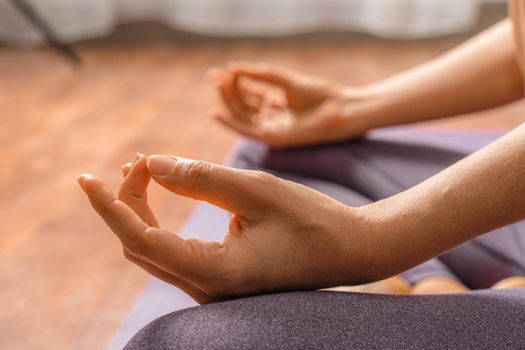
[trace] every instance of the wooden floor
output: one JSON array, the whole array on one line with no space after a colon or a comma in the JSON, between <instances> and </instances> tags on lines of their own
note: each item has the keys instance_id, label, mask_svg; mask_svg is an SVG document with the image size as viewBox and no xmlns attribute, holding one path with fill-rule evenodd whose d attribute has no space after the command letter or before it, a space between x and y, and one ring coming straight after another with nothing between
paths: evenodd
<instances>
[{"instance_id":1,"label":"wooden floor","mask_svg":"<svg viewBox=\"0 0 525 350\"><path fill-rule=\"evenodd\" d=\"M322 35L275 40L216 41L179 35L150 40L141 37L121 39L118 35L114 39L89 42L75 45L86 62L82 71L74 71L51 51L0 49L0 349L99 349L105 347L148 280L148 276L123 258L117 241L90 208L76 183L76 175L88 171L98 174L117 187L120 177L120 165L133 159L136 151L147 153L169 153L222 163L237 138L213 123L207 116L208 109L217 103L215 93L204 77L206 70L214 66L221 66L232 60L269 61L358 85L373 81L434 57L463 39L452 38L420 42L390 42L360 36ZM425 126L453 128L510 128L524 120L523 105L515 105L505 110L430 124ZM164 228L178 230L195 203L189 200L175 197L153 185L150 198Z\"/></svg>"}]
</instances>

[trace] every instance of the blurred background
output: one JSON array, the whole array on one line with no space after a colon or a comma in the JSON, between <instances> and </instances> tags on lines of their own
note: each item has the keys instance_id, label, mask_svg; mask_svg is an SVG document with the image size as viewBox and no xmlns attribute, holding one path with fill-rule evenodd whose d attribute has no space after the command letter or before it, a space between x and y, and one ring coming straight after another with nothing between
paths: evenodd
<instances>
[{"instance_id":1,"label":"blurred background","mask_svg":"<svg viewBox=\"0 0 525 350\"><path fill-rule=\"evenodd\" d=\"M120 165L135 158L135 152L172 154L223 163L238 137L214 124L208 116L208 110L219 103L213 87L205 78L207 69L237 60L256 62L265 61L355 85L373 82L435 57L506 16L505 1L457 0L142 0L0 0L0 245L0 349L105 349L112 340L149 279L148 275L124 259L118 242L92 211L76 183L76 175L88 171L100 175L116 188L120 179ZM515 105L501 109L414 126L420 128L471 129L508 129L524 121ZM175 231L179 230L194 205L193 201L174 197L152 184L150 198L163 227Z\"/></svg>"}]
</instances>

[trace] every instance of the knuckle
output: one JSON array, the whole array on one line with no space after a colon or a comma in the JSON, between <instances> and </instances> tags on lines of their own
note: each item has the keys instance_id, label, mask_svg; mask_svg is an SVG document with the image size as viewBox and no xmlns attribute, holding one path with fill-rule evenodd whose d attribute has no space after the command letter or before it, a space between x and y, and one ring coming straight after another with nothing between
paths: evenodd
<instances>
[{"instance_id":1,"label":"knuckle","mask_svg":"<svg viewBox=\"0 0 525 350\"><path fill-rule=\"evenodd\" d=\"M118 193L117 194L117 198L122 201L123 200L125 199L126 195L126 193L124 189L119 189Z\"/></svg>"},{"instance_id":2,"label":"knuckle","mask_svg":"<svg viewBox=\"0 0 525 350\"><path fill-rule=\"evenodd\" d=\"M254 170L253 175L256 179L264 184L274 183L276 177L266 172L262 171L255 171Z\"/></svg>"},{"instance_id":3,"label":"knuckle","mask_svg":"<svg viewBox=\"0 0 525 350\"><path fill-rule=\"evenodd\" d=\"M133 262L137 259L131 254L127 248L123 247L122 251L123 253L123 255L128 261Z\"/></svg>"},{"instance_id":4,"label":"knuckle","mask_svg":"<svg viewBox=\"0 0 525 350\"><path fill-rule=\"evenodd\" d=\"M129 193L127 189L122 188L118 191L117 195L117 199L125 203L128 203L133 196Z\"/></svg>"},{"instance_id":5,"label":"knuckle","mask_svg":"<svg viewBox=\"0 0 525 350\"><path fill-rule=\"evenodd\" d=\"M127 246L123 246L123 254L125 258L131 262L136 263L136 264L141 262L148 261L149 261L143 250L136 249L132 249Z\"/></svg>"},{"instance_id":6,"label":"knuckle","mask_svg":"<svg viewBox=\"0 0 525 350\"><path fill-rule=\"evenodd\" d=\"M264 200L267 196L269 200L273 200L275 199L273 195L268 196L259 192L261 188L269 190L264 192L273 193L277 190L279 190L280 180L279 178L269 173L261 171L254 171L252 176L255 180L254 182L258 185L253 188L257 189L260 200Z\"/></svg>"},{"instance_id":7,"label":"knuckle","mask_svg":"<svg viewBox=\"0 0 525 350\"><path fill-rule=\"evenodd\" d=\"M201 189L206 187L211 170L212 166L210 163L203 161L199 160L195 160L190 163L187 170L186 175L186 179L188 182L190 187L194 189Z\"/></svg>"},{"instance_id":8,"label":"knuckle","mask_svg":"<svg viewBox=\"0 0 525 350\"><path fill-rule=\"evenodd\" d=\"M135 238L131 239L121 240L123 247L124 256L130 260L134 261L139 260L147 260L149 255L152 251L152 246L146 237L147 237L147 231L151 229L149 228L144 231L140 238Z\"/></svg>"},{"instance_id":9,"label":"knuckle","mask_svg":"<svg viewBox=\"0 0 525 350\"><path fill-rule=\"evenodd\" d=\"M136 193L130 192L126 189L120 189L117 195L118 200L119 200L127 204L133 203L136 202L143 202L145 201L145 197L141 196L142 195Z\"/></svg>"}]
</instances>

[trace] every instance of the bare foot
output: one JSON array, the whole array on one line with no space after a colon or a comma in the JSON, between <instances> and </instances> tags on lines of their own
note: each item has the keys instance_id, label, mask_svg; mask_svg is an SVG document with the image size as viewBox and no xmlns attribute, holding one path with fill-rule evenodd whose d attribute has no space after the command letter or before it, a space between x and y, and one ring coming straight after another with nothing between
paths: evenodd
<instances>
[{"instance_id":1,"label":"bare foot","mask_svg":"<svg viewBox=\"0 0 525 350\"><path fill-rule=\"evenodd\" d=\"M342 286L328 289L326 290L349 292L367 293L380 294L411 294L411 285L399 276L395 276L390 278L376 282L362 285L352 286Z\"/></svg>"},{"instance_id":2,"label":"bare foot","mask_svg":"<svg viewBox=\"0 0 525 350\"><path fill-rule=\"evenodd\" d=\"M453 279L446 277L432 277L421 280L412 287L412 294L439 294L458 293L465 292L469 290L466 286L459 282Z\"/></svg>"},{"instance_id":3,"label":"bare foot","mask_svg":"<svg viewBox=\"0 0 525 350\"><path fill-rule=\"evenodd\" d=\"M492 286L491 289L507 289L520 288L525 287L525 276L514 276L501 280Z\"/></svg>"}]
</instances>

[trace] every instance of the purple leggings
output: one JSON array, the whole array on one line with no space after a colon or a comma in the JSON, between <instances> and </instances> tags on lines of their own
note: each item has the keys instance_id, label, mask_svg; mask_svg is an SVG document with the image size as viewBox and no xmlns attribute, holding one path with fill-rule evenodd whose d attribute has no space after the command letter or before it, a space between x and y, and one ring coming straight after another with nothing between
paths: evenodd
<instances>
[{"instance_id":1,"label":"purple leggings","mask_svg":"<svg viewBox=\"0 0 525 350\"><path fill-rule=\"evenodd\" d=\"M284 150L271 150L259 143L245 142L230 164L239 168L263 170L293 181L298 182L322 192L343 203L353 206L363 205L388 197L405 190L421 182L468 155L469 151L450 145L437 145L379 136L360 140L334 144ZM487 233L403 273L402 277L412 284L424 278L432 276L445 276L459 280L471 289L487 288L502 279L518 275L525 275L525 222L519 222Z\"/></svg>"}]
</instances>

